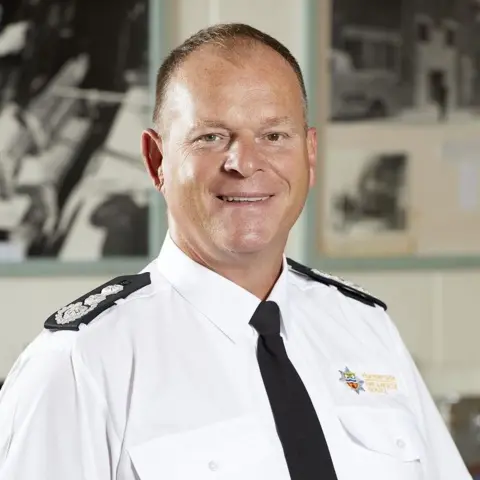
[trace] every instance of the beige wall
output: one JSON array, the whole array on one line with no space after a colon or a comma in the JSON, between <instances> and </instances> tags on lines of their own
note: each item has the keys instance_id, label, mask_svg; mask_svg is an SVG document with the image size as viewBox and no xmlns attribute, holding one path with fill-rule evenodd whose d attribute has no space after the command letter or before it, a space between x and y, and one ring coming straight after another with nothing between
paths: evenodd
<instances>
[{"instance_id":1,"label":"beige wall","mask_svg":"<svg viewBox=\"0 0 480 480\"><path fill-rule=\"evenodd\" d=\"M389 304L389 310L417 361L433 393L449 393L453 391L480 393L480 357L478 343L480 336L480 322L477 318L476 294L480 291L480 271L421 272L341 272L342 276L362 285ZM58 308L104 282L108 278L0 278L0 378L4 376L23 347L41 330L44 320ZM285 43L299 60L303 68L307 59L307 53L305 36L306 0L177 0L175 16L177 25L175 42L179 41L207 24L222 21L237 21L246 22L265 30ZM289 246L289 254L299 260L303 259L304 230L305 224L302 219L293 233Z\"/></svg>"},{"instance_id":2,"label":"beige wall","mask_svg":"<svg viewBox=\"0 0 480 480\"><path fill-rule=\"evenodd\" d=\"M44 321L59 308L71 302L104 282L110 278L61 278L57 277L45 278L40 277L24 278L0 278L0 299L1 303L0 316L0 379L4 378L12 363L29 341L41 331Z\"/></svg>"}]
</instances>

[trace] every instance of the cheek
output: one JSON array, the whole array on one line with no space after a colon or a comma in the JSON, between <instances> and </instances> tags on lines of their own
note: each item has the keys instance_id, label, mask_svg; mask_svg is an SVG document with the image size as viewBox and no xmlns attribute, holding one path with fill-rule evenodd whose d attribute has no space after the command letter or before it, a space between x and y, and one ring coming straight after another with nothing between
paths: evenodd
<instances>
[{"instance_id":1,"label":"cheek","mask_svg":"<svg viewBox=\"0 0 480 480\"><path fill-rule=\"evenodd\" d=\"M309 164L306 155L296 153L298 154L292 155L285 159L281 168L281 176L289 183L291 190L302 190L308 186L309 180Z\"/></svg>"},{"instance_id":2,"label":"cheek","mask_svg":"<svg viewBox=\"0 0 480 480\"><path fill-rule=\"evenodd\" d=\"M191 186L198 182L198 167L196 163L190 158L184 158L178 165L175 172L175 178L179 185L186 186Z\"/></svg>"},{"instance_id":3,"label":"cheek","mask_svg":"<svg viewBox=\"0 0 480 480\"><path fill-rule=\"evenodd\" d=\"M197 192L203 190L206 180L205 170L202 166L198 159L192 156L187 156L183 158L176 159L172 162L168 162L164 171L166 195L171 197L173 196L180 197L180 199L193 198Z\"/></svg>"}]
</instances>

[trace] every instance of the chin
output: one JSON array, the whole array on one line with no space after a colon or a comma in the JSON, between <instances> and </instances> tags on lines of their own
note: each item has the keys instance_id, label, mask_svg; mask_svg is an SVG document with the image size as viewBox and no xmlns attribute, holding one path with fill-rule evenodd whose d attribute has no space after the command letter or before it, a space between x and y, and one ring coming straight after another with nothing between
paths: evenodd
<instances>
[{"instance_id":1,"label":"chin","mask_svg":"<svg viewBox=\"0 0 480 480\"><path fill-rule=\"evenodd\" d=\"M277 243L274 236L265 232L251 232L239 232L229 235L225 235L221 242L225 250L233 253L244 254L252 254L259 253L263 251Z\"/></svg>"}]
</instances>

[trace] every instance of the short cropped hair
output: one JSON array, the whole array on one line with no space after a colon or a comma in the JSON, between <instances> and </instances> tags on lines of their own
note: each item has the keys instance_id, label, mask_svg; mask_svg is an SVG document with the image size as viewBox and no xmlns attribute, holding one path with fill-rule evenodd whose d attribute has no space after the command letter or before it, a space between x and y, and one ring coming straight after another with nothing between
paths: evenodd
<instances>
[{"instance_id":1,"label":"short cropped hair","mask_svg":"<svg viewBox=\"0 0 480 480\"><path fill-rule=\"evenodd\" d=\"M171 78L189 55L204 46L211 45L223 48L242 42L263 44L280 54L290 65L296 74L301 88L305 110L307 109L307 97L304 79L298 62L288 49L279 41L267 34L249 25L239 23L216 24L199 31L187 39L179 46L172 50L163 62L158 71L156 79L156 92L153 119L154 125L159 122L168 86Z\"/></svg>"}]
</instances>

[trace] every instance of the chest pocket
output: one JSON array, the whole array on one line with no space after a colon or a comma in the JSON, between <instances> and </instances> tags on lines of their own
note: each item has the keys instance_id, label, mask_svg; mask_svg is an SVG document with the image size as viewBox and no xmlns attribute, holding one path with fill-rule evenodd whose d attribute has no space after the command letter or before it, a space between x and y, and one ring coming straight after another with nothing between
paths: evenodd
<instances>
[{"instance_id":1,"label":"chest pocket","mask_svg":"<svg viewBox=\"0 0 480 480\"><path fill-rule=\"evenodd\" d=\"M340 407L337 411L338 418L348 438L348 451L351 456L350 460L356 468L370 474L369 479L386 478L390 480L423 480L423 468L422 459L424 450L423 441L413 416L405 410L398 408L394 408Z\"/></svg>"},{"instance_id":2,"label":"chest pocket","mask_svg":"<svg viewBox=\"0 0 480 480\"><path fill-rule=\"evenodd\" d=\"M141 480L167 479L172 480L204 480L208 479L249 480L264 480L275 471L274 479L279 480L288 479L288 473L285 469L284 462L267 430L261 427L253 417L248 416L225 421L190 431L162 436L128 449L135 468Z\"/></svg>"}]
</instances>

